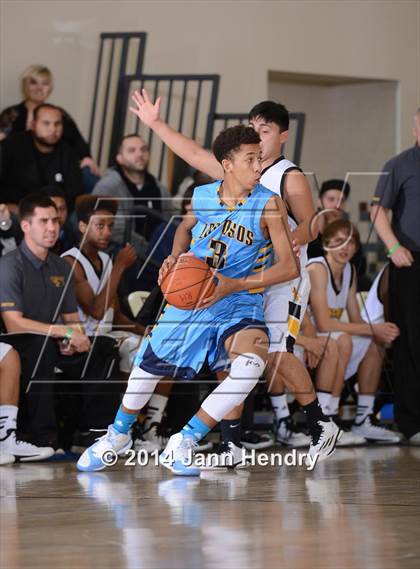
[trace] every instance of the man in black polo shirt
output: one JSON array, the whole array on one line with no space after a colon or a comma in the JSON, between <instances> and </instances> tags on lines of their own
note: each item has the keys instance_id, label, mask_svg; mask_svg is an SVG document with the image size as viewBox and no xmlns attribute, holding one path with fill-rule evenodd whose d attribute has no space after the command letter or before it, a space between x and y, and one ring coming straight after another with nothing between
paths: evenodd
<instances>
[{"instance_id":1,"label":"man in black polo shirt","mask_svg":"<svg viewBox=\"0 0 420 569\"><path fill-rule=\"evenodd\" d=\"M18 201L28 194L40 191L42 187L52 184L58 184L64 190L69 208L73 209L75 197L82 193L82 181L78 157L73 149L62 139L63 129L63 120L62 111L53 105L47 104L42 104L35 109L32 130L13 134L0 143L0 201L8 204L10 210L14 213L17 209Z\"/></svg>"},{"instance_id":2,"label":"man in black polo shirt","mask_svg":"<svg viewBox=\"0 0 420 569\"><path fill-rule=\"evenodd\" d=\"M390 268L390 297L391 319L399 326L400 336L395 342L394 357L395 416L399 428L411 444L420 445L420 283L420 107L415 114L413 132L416 142L415 146L401 153L386 163L376 189L371 217L378 233L387 248L387 255L391 261ZM392 211L392 223L388 217L388 210Z\"/></svg>"},{"instance_id":3,"label":"man in black polo shirt","mask_svg":"<svg viewBox=\"0 0 420 569\"><path fill-rule=\"evenodd\" d=\"M54 382L56 366L73 379L84 379L81 389L83 396L79 419L79 429L86 431L106 427L117 406L116 394L110 394L108 385L96 384L91 380L105 380L114 356L114 340L106 337L96 337L92 346L80 323L74 289L69 266L65 261L49 251L54 245L58 237L59 229L58 213L54 201L42 194L32 194L20 201L19 215L24 238L19 247L0 259L0 309L3 322L8 334L2 339L14 347L21 357L23 393L27 392L19 415L18 428L26 433L33 442L55 446L57 442L57 428L55 412Z\"/></svg>"}]
</instances>

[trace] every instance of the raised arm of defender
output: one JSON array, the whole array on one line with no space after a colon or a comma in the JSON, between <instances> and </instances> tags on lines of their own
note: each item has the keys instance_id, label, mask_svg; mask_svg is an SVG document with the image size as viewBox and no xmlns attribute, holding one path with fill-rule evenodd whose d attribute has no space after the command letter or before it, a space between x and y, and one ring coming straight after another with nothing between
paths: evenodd
<instances>
[{"instance_id":1,"label":"raised arm of defender","mask_svg":"<svg viewBox=\"0 0 420 569\"><path fill-rule=\"evenodd\" d=\"M157 98L155 103L152 103L146 89L142 89L143 92L135 91L132 98L136 107L130 107L130 110L147 126L152 129L161 140L176 154L193 167L207 174L215 179L221 179L223 176L223 169L212 153L206 150L196 142L171 128L167 123L163 122L160 118L160 111L161 97Z\"/></svg>"},{"instance_id":2,"label":"raised arm of defender","mask_svg":"<svg viewBox=\"0 0 420 569\"><path fill-rule=\"evenodd\" d=\"M142 93L135 91L132 97L135 106L129 108L145 125L152 129L161 140L176 154L193 167L207 174L215 179L223 179L223 170L213 154L201 146L197 142L174 130L160 118L160 111L161 97L158 97L155 103L151 101L146 89L142 89ZM299 224L293 234L294 246L303 245L316 238L318 232L318 228L315 216L315 210L310 189L306 178L300 171L293 171L287 174L284 191L286 200L291 211Z\"/></svg>"}]
</instances>

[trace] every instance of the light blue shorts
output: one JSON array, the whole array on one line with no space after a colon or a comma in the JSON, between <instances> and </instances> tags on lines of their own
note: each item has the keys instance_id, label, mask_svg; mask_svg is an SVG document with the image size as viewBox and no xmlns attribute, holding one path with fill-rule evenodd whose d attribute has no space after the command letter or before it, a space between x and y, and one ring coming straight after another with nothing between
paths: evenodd
<instances>
[{"instance_id":1,"label":"light blue shorts","mask_svg":"<svg viewBox=\"0 0 420 569\"><path fill-rule=\"evenodd\" d=\"M214 371L225 368L228 357L224 345L227 338L240 330L250 328L262 329L268 336L268 331L264 322L263 299L261 294L240 293L231 295L222 299L207 309L195 310L182 310L170 305L166 307L157 324L148 337L143 342L134 360L135 365L154 375L192 379L200 370L207 358L210 368Z\"/></svg>"}]
</instances>

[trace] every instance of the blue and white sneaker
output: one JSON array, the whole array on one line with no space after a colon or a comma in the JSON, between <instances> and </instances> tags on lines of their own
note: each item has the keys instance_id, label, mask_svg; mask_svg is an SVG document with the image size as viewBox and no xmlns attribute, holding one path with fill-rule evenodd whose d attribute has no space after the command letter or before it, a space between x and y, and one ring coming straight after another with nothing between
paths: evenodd
<instances>
[{"instance_id":1,"label":"blue and white sneaker","mask_svg":"<svg viewBox=\"0 0 420 569\"><path fill-rule=\"evenodd\" d=\"M78 470L83 471L99 471L104 469L108 466L112 466L116 464L118 460L118 456L122 455L131 448L132 444L131 434L124 434L117 432L111 424L106 434L99 438L95 443L85 450L78 460L77 465Z\"/></svg>"},{"instance_id":2,"label":"blue and white sneaker","mask_svg":"<svg viewBox=\"0 0 420 569\"><path fill-rule=\"evenodd\" d=\"M165 448L159 456L159 463L170 470L175 474L183 476L200 476L200 469L194 466L194 453L197 447L197 444L192 437L183 437L182 433L177 433L171 436Z\"/></svg>"}]
</instances>

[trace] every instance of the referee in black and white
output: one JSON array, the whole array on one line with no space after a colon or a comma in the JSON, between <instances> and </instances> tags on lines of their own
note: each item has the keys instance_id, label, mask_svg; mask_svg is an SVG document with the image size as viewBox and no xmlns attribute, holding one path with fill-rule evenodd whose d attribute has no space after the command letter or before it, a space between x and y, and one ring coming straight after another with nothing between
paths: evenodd
<instances>
[{"instance_id":1,"label":"referee in black and white","mask_svg":"<svg viewBox=\"0 0 420 569\"><path fill-rule=\"evenodd\" d=\"M420 445L420 108L415 112L413 132L416 142L414 146L391 159L385 165L376 188L371 218L380 237L384 243L390 260L390 292L391 320L397 324L401 334L394 344L394 378L395 400L395 418L399 428L410 444ZM389 220L389 210L392 210L392 221Z\"/></svg>"}]
</instances>

